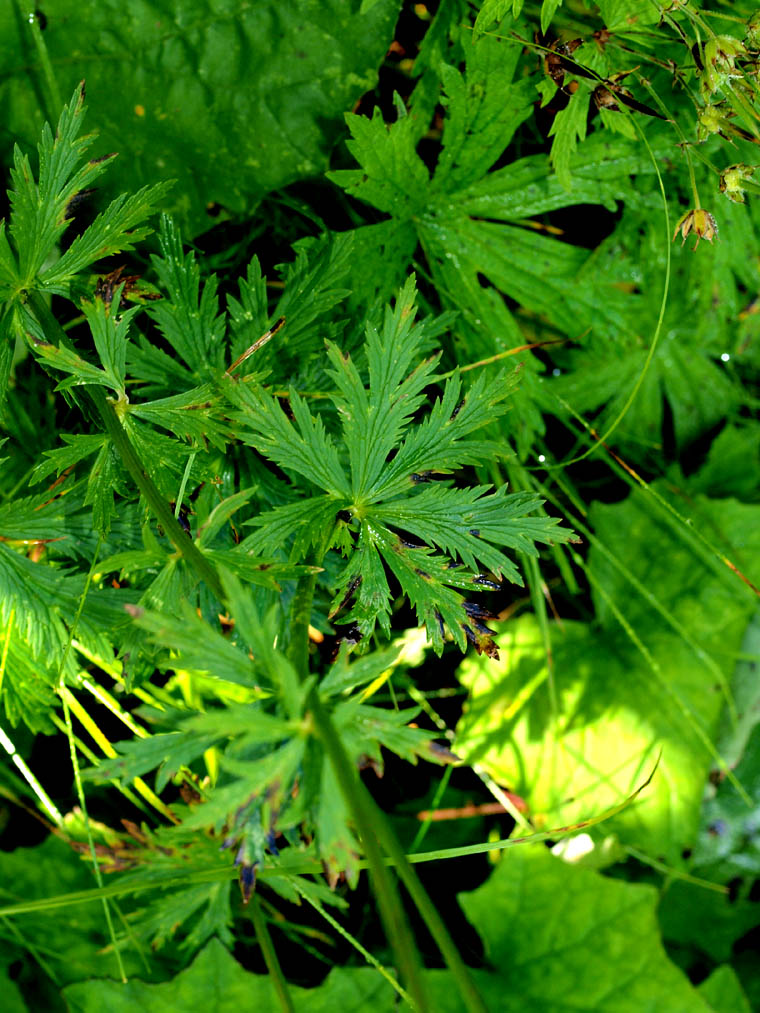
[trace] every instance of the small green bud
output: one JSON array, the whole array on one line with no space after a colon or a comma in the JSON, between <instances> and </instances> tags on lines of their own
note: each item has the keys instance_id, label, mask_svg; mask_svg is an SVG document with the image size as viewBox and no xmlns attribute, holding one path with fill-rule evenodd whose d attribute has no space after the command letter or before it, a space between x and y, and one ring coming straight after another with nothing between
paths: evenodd
<instances>
[{"instance_id":1,"label":"small green bud","mask_svg":"<svg viewBox=\"0 0 760 1013\"><path fill-rule=\"evenodd\" d=\"M741 41L731 36L721 35L711 39L705 44L703 54L704 69L702 73L701 88L703 94L708 95L725 88L731 80L742 76L735 66L736 57L747 56L747 50Z\"/></svg>"},{"instance_id":2,"label":"small green bud","mask_svg":"<svg viewBox=\"0 0 760 1013\"><path fill-rule=\"evenodd\" d=\"M732 201L738 203L744 203L744 181L751 179L758 167L741 164L736 164L728 167L720 174L719 189Z\"/></svg>"}]
</instances>

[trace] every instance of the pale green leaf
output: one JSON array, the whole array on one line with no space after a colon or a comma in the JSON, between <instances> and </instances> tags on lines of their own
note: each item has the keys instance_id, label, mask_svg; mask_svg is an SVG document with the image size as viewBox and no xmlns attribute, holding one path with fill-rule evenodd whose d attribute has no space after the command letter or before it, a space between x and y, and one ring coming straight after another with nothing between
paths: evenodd
<instances>
[{"instance_id":1,"label":"pale green leaf","mask_svg":"<svg viewBox=\"0 0 760 1013\"><path fill-rule=\"evenodd\" d=\"M581 1010L591 1013L639 1013L643 1010L666 1010L670 1013L709 1013L709 1008L681 970L668 958L658 934L656 918L657 893L653 887L604 877L600 873L566 864L540 846L517 846L504 855L489 879L475 891L457 895L463 910L483 939L486 959L493 970L473 970L473 976L488 1009L514 1013L530 1010L564 1013ZM429 971L426 975L436 1009L442 1013L459 1013L462 1006L448 971Z\"/></svg>"}]
</instances>

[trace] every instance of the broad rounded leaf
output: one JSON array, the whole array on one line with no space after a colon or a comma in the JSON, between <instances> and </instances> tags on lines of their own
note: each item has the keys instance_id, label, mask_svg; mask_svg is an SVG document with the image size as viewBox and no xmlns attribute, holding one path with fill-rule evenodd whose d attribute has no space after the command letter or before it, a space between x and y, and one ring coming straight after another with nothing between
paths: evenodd
<instances>
[{"instance_id":1,"label":"broad rounded leaf","mask_svg":"<svg viewBox=\"0 0 760 1013\"><path fill-rule=\"evenodd\" d=\"M113 1013L133 1013L137 1011L161 1013L170 1009L173 1013L238 1013L242 1010L275 1010L281 1007L275 989L268 976L251 974L243 969L218 940L212 940L189 967L169 982L153 985L134 979L126 984L108 980L92 980L71 986L63 992L70 1013L99 1013L106 1009ZM335 969L319 988L309 990L295 987L289 989L297 1013L326 1013L339 1010L344 1013L392 1008L392 989L377 972L369 969Z\"/></svg>"},{"instance_id":2,"label":"broad rounded leaf","mask_svg":"<svg viewBox=\"0 0 760 1013\"><path fill-rule=\"evenodd\" d=\"M138 5L109 0L92 5L70 0L59 0L46 8L45 40L61 94L67 97L80 79L87 79L88 127L99 132L96 155L117 150L121 157L107 175L106 184L114 194L137 189L141 184L175 178L171 210L194 235L213 225L206 206L218 203L237 215L251 211L266 192L324 171L330 148L342 128L342 115L376 82L376 72L392 36L399 0L381 0L363 14L358 0L285 0L241 4L234 0L145 0ZM15 4L5 4L0 15L0 95L5 113L4 145L11 136L31 146L37 139L43 120L53 114L38 105L45 88L30 29Z\"/></svg>"},{"instance_id":3,"label":"broad rounded leaf","mask_svg":"<svg viewBox=\"0 0 760 1013\"><path fill-rule=\"evenodd\" d=\"M460 904L483 938L486 958L493 970L472 972L487 1009L507 1013L522 1011L624 1013L661 1010L670 1013L706 1013L710 1009L684 975L666 956L656 926L657 892L651 887L609 879L594 871L566 865L541 845L513 848L485 884L473 892L459 895ZM447 971L428 972L435 1013L459 1013L462 1005Z\"/></svg>"}]
</instances>

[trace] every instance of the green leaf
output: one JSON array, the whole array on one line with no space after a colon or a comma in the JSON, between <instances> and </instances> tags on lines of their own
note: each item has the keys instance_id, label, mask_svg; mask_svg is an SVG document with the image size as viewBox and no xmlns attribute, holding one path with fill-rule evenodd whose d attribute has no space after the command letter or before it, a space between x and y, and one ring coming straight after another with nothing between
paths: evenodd
<instances>
[{"instance_id":1,"label":"green leaf","mask_svg":"<svg viewBox=\"0 0 760 1013\"><path fill-rule=\"evenodd\" d=\"M117 253L134 249L136 243L152 233L153 228L139 224L156 212L158 208L166 203L165 198L171 187L171 183L159 183L143 188L131 196L123 195L113 200L109 205L80 236L76 237L66 252L49 268L42 271L39 276L39 286L41 290L55 294L68 295L68 287L73 278L94 262Z\"/></svg>"},{"instance_id":2,"label":"green leaf","mask_svg":"<svg viewBox=\"0 0 760 1013\"><path fill-rule=\"evenodd\" d=\"M122 393L124 388L126 365L126 352L130 323L140 307L135 307L116 317L111 312L111 305L119 306L122 287L120 286L115 295L113 304L106 304L101 298L96 298L94 303L82 302L81 307L91 331L94 344L107 378L108 385L117 393Z\"/></svg>"},{"instance_id":3,"label":"green leaf","mask_svg":"<svg viewBox=\"0 0 760 1013\"><path fill-rule=\"evenodd\" d=\"M660 941L656 920L657 893L653 888L604 877L597 872L567 865L540 846L521 846L510 850L484 885L472 892L457 895L467 917L483 938L486 958L495 971L473 970L473 976L488 1008L510 1013L528 1009L557 1011L584 1010L605 1013L636 1013L643 1009L666 1009L671 1013L708 1013L709 1009L683 973L669 960ZM461 1007L448 972L430 970L426 975L437 1012L458 1013Z\"/></svg>"},{"instance_id":4,"label":"green leaf","mask_svg":"<svg viewBox=\"0 0 760 1013\"><path fill-rule=\"evenodd\" d=\"M563 0L543 0L541 8L540 22L542 34L545 34L558 8L562 4Z\"/></svg>"},{"instance_id":5,"label":"green leaf","mask_svg":"<svg viewBox=\"0 0 760 1013\"><path fill-rule=\"evenodd\" d=\"M205 440L222 451L226 444L228 429L219 418L216 406L218 396L212 384L205 384L179 394L142 403L130 403L126 407L130 415L164 429L177 436L186 438L200 444Z\"/></svg>"},{"instance_id":6,"label":"green leaf","mask_svg":"<svg viewBox=\"0 0 760 1013\"><path fill-rule=\"evenodd\" d=\"M729 570L695 555L690 543L683 544L669 522L653 517L649 503L638 491L623 504L595 506L591 516L599 539L618 562L618 567L595 545L589 559L599 626L563 621L562 628L550 626L553 666L549 672L544 641L534 619L516 621L500 645L505 657L496 669L476 660L464 661L459 674L472 693L471 705L459 725L456 749L462 757L482 762L497 780L519 792L550 824L575 822L621 801L646 780L660 748L663 756L654 780L634 806L613 819L622 841L679 864L683 848L695 848L702 793L711 767L716 761L715 735L732 657L738 650L755 602ZM720 525L728 552L741 551L740 560L755 540L757 507L699 498L692 503L695 523ZM628 639L608 601L615 602L645 651ZM635 592L627 575L639 582Z\"/></svg>"},{"instance_id":7,"label":"green leaf","mask_svg":"<svg viewBox=\"0 0 760 1013\"><path fill-rule=\"evenodd\" d=\"M82 778L99 781L119 780L126 785L157 767L156 790L160 793L181 767L189 765L219 740L223 733L201 735L195 730L184 732L175 732L153 735L148 738L129 740L118 744L119 755L110 759L105 759L96 767L82 770Z\"/></svg>"},{"instance_id":8,"label":"green leaf","mask_svg":"<svg viewBox=\"0 0 760 1013\"><path fill-rule=\"evenodd\" d=\"M629 175L654 171L648 156L629 141L599 133L592 136L575 153L575 139L579 131L585 137L585 118L590 90L584 83L563 115L566 130L559 139L561 180L552 172L549 159L542 154L520 158L492 172L486 171L497 161L518 125L530 114L536 91L517 70L518 47L488 35L464 47L466 70L464 77L449 67L444 73L446 112L443 134L443 152L431 181L416 151L415 109L386 128L377 114L371 123L358 117L348 118L354 141L348 143L361 168L336 172L329 177L353 195L392 215L402 250L413 228L422 246L441 300L461 313L455 329L469 361L525 346L525 335L504 303L504 296L516 301L525 313L549 321L553 328L574 339L591 332L607 345L630 330L627 295L617 286L615 266L602 275L584 249L532 231L530 216L571 204L600 203L614 209L616 198L632 198ZM541 427L533 399L527 398L518 437L522 454ZM382 223L386 237L393 223Z\"/></svg>"},{"instance_id":9,"label":"green leaf","mask_svg":"<svg viewBox=\"0 0 760 1013\"><path fill-rule=\"evenodd\" d=\"M591 86L585 82L578 82L578 88L571 96L566 108L557 113L549 133L554 139L551 151L551 161L561 185L569 191L571 185L571 159L579 141L583 141L586 135L588 111L591 97ZM545 8L557 5L557 0L544 0L542 11L542 22Z\"/></svg>"},{"instance_id":10,"label":"green leaf","mask_svg":"<svg viewBox=\"0 0 760 1013\"><path fill-rule=\"evenodd\" d=\"M187 603L181 618L139 610L135 611L135 623L149 633L153 641L179 652L175 667L206 672L215 678L247 686L254 686L256 681L256 668L247 655L218 632L212 630Z\"/></svg>"},{"instance_id":11,"label":"green leaf","mask_svg":"<svg viewBox=\"0 0 760 1013\"><path fill-rule=\"evenodd\" d=\"M90 456L102 447L107 439L106 434L98 433L73 435L62 433L61 438L67 446L51 450L44 450L43 455L47 460L40 461L33 472L31 483L40 482L54 472L59 476L65 470Z\"/></svg>"},{"instance_id":12,"label":"green leaf","mask_svg":"<svg viewBox=\"0 0 760 1013\"><path fill-rule=\"evenodd\" d=\"M648 0L599 0L598 5L605 25L611 32L623 32L627 30L633 31L647 25L655 24L661 19L661 12Z\"/></svg>"},{"instance_id":13,"label":"green leaf","mask_svg":"<svg viewBox=\"0 0 760 1013\"><path fill-rule=\"evenodd\" d=\"M47 123L42 130L42 139L38 146L39 164L39 184L35 183L29 160L17 146L14 151L14 166L11 172L11 217L9 231L17 251L19 267L17 287L23 289L32 286L43 264L68 225L67 208L73 197L100 176L106 167L102 161L81 164L85 153L95 139L91 136L79 137L85 112L84 89L80 84L61 114L55 136ZM7 249L4 260L8 263Z\"/></svg>"},{"instance_id":14,"label":"green leaf","mask_svg":"<svg viewBox=\"0 0 760 1013\"><path fill-rule=\"evenodd\" d=\"M262 513L250 521L261 531L251 540L255 550L275 551L287 539L294 539L290 559L296 563L315 545L319 559L332 546L351 556L338 577L332 615L342 610L355 595L357 601L342 622L357 622L362 635L370 635L377 621L387 633L391 600L384 563L399 580L439 653L443 649L444 622L462 649L469 638L479 650L496 651L483 621L489 613L467 602L454 588L476 590L482 574L456 574L456 555L472 566L477 562L513 580L521 579L512 561L488 543L495 541L529 553L535 540L566 540L571 535L545 518L525 518L541 504L535 497L508 494L504 488L488 496L489 486L470 490L419 489L426 484L467 464L478 464L497 448L471 436L503 413L514 383L505 373L489 384L482 376L463 397L459 376L451 378L425 420L411 426L411 417L423 404L425 388L435 379L436 356L412 368L427 340L427 327L415 323L415 282L410 278L399 294L394 308L387 308L381 330L367 325L367 382L352 358L331 345L327 346L337 393L331 395L341 425L340 442L332 439L323 420L292 389L289 400L294 426L277 400L263 388L229 381L228 396L238 408L234 418L251 433L243 438L284 470L301 476L322 491ZM405 536L419 532L424 545L405 543ZM445 548L450 557L435 555L434 546ZM359 539L351 550L353 532ZM402 528L402 537L390 528Z\"/></svg>"},{"instance_id":15,"label":"green leaf","mask_svg":"<svg viewBox=\"0 0 760 1013\"><path fill-rule=\"evenodd\" d=\"M732 967L728 964L724 964L713 971L710 976L698 986L698 992L703 999L715 1013L751 1013L750 1006L739 979Z\"/></svg>"},{"instance_id":16,"label":"green leaf","mask_svg":"<svg viewBox=\"0 0 760 1013\"><path fill-rule=\"evenodd\" d=\"M760 483L760 426L728 424L712 442L706 461L699 471L689 477L689 486L695 492L715 497L727 496L751 501Z\"/></svg>"},{"instance_id":17,"label":"green leaf","mask_svg":"<svg viewBox=\"0 0 760 1013\"><path fill-rule=\"evenodd\" d=\"M170 981L158 984L147 984L134 978L126 984L96 979L65 988L65 998L71 1013L97 1013L105 1008L117 1013L124 1013L138 1009L155 1012L169 1008L175 1013L197 1013L200 1004L208 1013L236 1013L245 1008L275 1009L279 1001L270 976L252 974L244 970L218 940L211 940L190 966ZM392 1003L394 993L390 986L376 971L362 968L334 968L319 988L309 990L289 985L297 1013L329 1013L335 1009L345 1013L361 1013L368 1009L382 1009Z\"/></svg>"},{"instance_id":18,"label":"green leaf","mask_svg":"<svg viewBox=\"0 0 760 1013\"><path fill-rule=\"evenodd\" d=\"M509 11L515 20L519 17L524 4L524 0L484 0L475 20L474 31L474 37L478 38L478 33L486 30L495 22L501 22Z\"/></svg>"},{"instance_id":19,"label":"green leaf","mask_svg":"<svg viewBox=\"0 0 760 1013\"><path fill-rule=\"evenodd\" d=\"M724 884L737 877L760 877L760 854L753 838L760 816L760 727L756 726L748 740L744 754L735 769L736 776L750 795L754 806L749 807L729 781L722 781L712 796L705 799L699 836L693 855L694 864Z\"/></svg>"},{"instance_id":20,"label":"green leaf","mask_svg":"<svg viewBox=\"0 0 760 1013\"><path fill-rule=\"evenodd\" d=\"M118 976L118 966L112 953L105 957L103 950L109 942L101 904L86 904L60 908L53 917L48 909L31 913L16 923L17 930L6 934L3 943L3 954L21 962L21 970L16 982L30 999L30 1009L59 1009L61 986L100 974ZM11 852L0 851L0 875L7 900L44 901L59 894L91 889L93 885L92 871L73 847L52 834L41 844L32 848L20 847ZM144 972L145 966L133 947L128 947L122 955L124 969L130 975ZM43 955L45 969L54 976L57 987L40 970L37 960L30 959L30 949L37 955Z\"/></svg>"},{"instance_id":21,"label":"green leaf","mask_svg":"<svg viewBox=\"0 0 760 1013\"><path fill-rule=\"evenodd\" d=\"M699 952L711 961L729 961L733 956L735 944L744 936L760 925L760 914L757 903L747 899L747 888L740 888L736 896L718 893L696 884L675 880L664 889L658 910L658 916L663 937L670 946ZM696 874L714 876L715 869L700 869L692 865Z\"/></svg>"},{"instance_id":22,"label":"green leaf","mask_svg":"<svg viewBox=\"0 0 760 1013\"><path fill-rule=\"evenodd\" d=\"M327 177L356 197L401 220L409 219L426 204L430 179L429 171L415 150L418 126L402 106L396 103L397 119L391 126L386 126L380 109L376 108L371 119L352 114L345 117L353 138L346 145L361 166L361 170L350 169L328 172Z\"/></svg>"},{"instance_id":23,"label":"green leaf","mask_svg":"<svg viewBox=\"0 0 760 1013\"><path fill-rule=\"evenodd\" d=\"M190 16L181 0L148 0L136 8L126 8L116 0L106 0L95 10L87 10L72 0L60 0L50 13L43 38L61 88L70 91L83 76L87 79L91 126L100 133L96 154L117 151L121 154L107 180L107 193L114 196L169 179L176 179L170 208L191 236L215 224L208 211L215 202L236 216L250 215L265 194L300 179L319 176L340 130L340 116L377 82L377 70L392 39L399 0L381 0L366 14L340 0L314 5L303 0L259 3L243 10L206 0L195 3ZM42 71L27 22L6 5L0 17L0 78L8 133L33 144L42 125L36 90Z\"/></svg>"},{"instance_id":24,"label":"green leaf","mask_svg":"<svg viewBox=\"0 0 760 1013\"><path fill-rule=\"evenodd\" d=\"M730 232L732 242L701 247L697 254L687 249L673 253L671 282L659 341L635 397L614 438L625 443L626 455L642 456L642 449L658 460L672 424L677 448L685 447L738 410L746 397L735 368L735 360L741 363L750 346L739 357L733 350L744 343L737 336L736 320L743 310L747 263L760 254L756 227L746 206L726 203L719 215L723 234ZM577 411L587 414L603 409L594 422L601 432L618 418L641 374L656 330L662 299L668 237L664 236L663 223L646 207L627 206L620 227L601 246L579 275L582 286L590 279L618 274L623 284L634 285L642 292L625 296L626 320L606 338L600 328L592 327L580 348L559 349L553 357L562 374L550 379L550 386ZM671 221L681 213L672 208Z\"/></svg>"},{"instance_id":25,"label":"green leaf","mask_svg":"<svg viewBox=\"0 0 760 1013\"><path fill-rule=\"evenodd\" d=\"M93 506L92 521L94 529L104 536L109 533L113 519L116 515L116 508L114 500L114 489L117 481L118 467L116 453L110 440L107 440L101 448L91 470L88 482L85 504Z\"/></svg>"},{"instance_id":26,"label":"green leaf","mask_svg":"<svg viewBox=\"0 0 760 1013\"><path fill-rule=\"evenodd\" d=\"M200 269L193 251L183 254L181 235L171 219L165 213L161 218L159 237L161 256L151 258L161 286L169 297L151 305L148 311L157 324L168 344L186 365L196 379L205 379L221 370L224 362L224 318L219 317L215 275L208 278L200 294Z\"/></svg>"}]
</instances>

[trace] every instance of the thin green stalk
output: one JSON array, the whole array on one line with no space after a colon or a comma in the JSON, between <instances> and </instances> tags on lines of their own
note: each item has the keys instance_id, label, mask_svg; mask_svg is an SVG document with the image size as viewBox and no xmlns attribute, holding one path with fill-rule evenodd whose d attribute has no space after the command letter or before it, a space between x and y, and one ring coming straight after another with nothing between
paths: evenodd
<instances>
[{"instance_id":1,"label":"thin green stalk","mask_svg":"<svg viewBox=\"0 0 760 1013\"><path fill-rule=\"evenodd\" d=\"M406 859L405 854L386 818L360 780L315 686L309 696L309 704L315 728L335 773L342 794L360 833L387 938L393 948L401 975L421 1013L429 1008L422 980L420 958L394 882L383 861L382 849L389 856L457 982L468 1013L485 1013L485 1008L468 971L435 907ZM312 575L300 580L290 612L288 654L302 681L308 676L308 628L316 578Z\"/></svg>"},{"instance_id":2,"label":"thin green stalk","mask_svg":"<svg viewBox=\"0 0 760 1013\"><path fill-rule=\"evenodd\" d=\"M689 874L669 866L631 846L625 846L626 853L637 860L661 873L669 879L679 880L690 883L710 891L726 895L730 892L728 886L712 882Z\"/></svg>"},{"instance_id":3,"label":"thin green stalk","mask_svg":"<svg viewBox=\"0 0 760 1013\"><path fill-rule=\"evenodd\" d=\"M420 957L392 875L384 862L379 843L381 820L373 810L374 804L349 758L338 733L323 706L315 686L310 695L309 703L315 728L335 773L339 787L357 825L366 857L386 936L393 950L400 974L420 1013L431 1009L423 983ZM467 1006L467 1010L483 1008Z\"/></svg>"},{"instance_id":4,"label":"thin green stalk","mask_svg":"<svg viewBox=\"0 0 760 1013\"><path fill-rule=\"evenodd\" d=\"M453 766L447 766L438 784L433 798L431 802L431 809L424 821L422 821L409 847L412 852L416 851L424 839L433 821L433 813L438 807L442 799L449 782Z\"/></svg>"},{"instance_id":5,"label":"thin green stalk","mask_svg":"<svg viewBox=\"0 0 760 1013\"><path fill-rule=\"evenodd\" d=\"M556 827L527 835L408 855L404 859L411 864L419 864L506 850L526 844L536 844L559 839L600 824L628 808L651 781L654 770L644 783L625 799L597 815L568 826ZM102 888L79 891L39 900L23 902L0 907L0 917L54 910L76 904L87 903L106 898L135 895L156 889L153 882L126 882L122 881ZM233 866L200 869L162 883L162 889L184 888L205 883L217 883L239 877L239 869ZM269 876L281 877L285 871L289 875L321 875L325 870L320 862L311 860L284 865L280 863L261 866L257 872L257 879L265 879ZM357 863L359 869L369 869L369 861L362 860ZM393 858L383 858L382 865L394 866Z\"/></svg>"},{"instance_id":6,"label":"thin green stalk","mask_svg":"<svg viewBox=\"0 0 760 1013\"><path fill-rule=\"evenodd\" d=\"M220 601L225 596L215 566L200 551L193 540L183 529L175 517L170 505L161 495L139 459L125 430L118 418L113 404L108 400L100 387L88 387L89 394L100 414L108 434L128 471L162 527L166 535L180 554Z\"/></svg>"},{"instance_id":7,"label":"thin green stalk","mask_svg":"<svg viewBox=\"0 0 760 1013\"><path fill-rule=\"evenodd\" d=\"M22 13L22 17L26 16L31 32L33 41L42 71L48 104L47 117L51 124L56 124L63 103L58 85L40 25L37 11L32 11L27 14Z\"/></svg>"},{"instance_id":8,"label":"thin green stalk","mask_svg":"<svg viewBox=\"0 0 760 1013\"><path fill-rule=\"evenodd\" d=\"M17 752L15 746L4 730L0 726L0 744L8 754L14 764L37 798L41 806L59 828L64 825L63 816L48 795L34 774L23 759Z\"/></svg>"},{"instance_id":9,"label":"thin green stalk","mask_svg":"<svg viewBox=\"0 0 760 1013\"><path fill-rule=\"evenodd\" d=\"M261 911L258 899L254 895L250 910L258 942L273 985L277 994L283 1013L295 1013L295 1008L292 1001L286 980L281 969L266 921Z\"/></svg>"},{"instance_id":10,"label":"thin green stalk","mask_svg":"<svg viewBox=\"0 0 760 1013\"><path fill-rule=\"evenodd\" d=\"M412 868L385 815L376 804L354 770L346 753L341 740L321 702L316 687L309 696L314 723L337 776L341 790L357 822L367 857L375 876L382 866L382 857L379 846L386 852L441 952L456 982L468 1013L487 1013L486 1008L462 959L443 921ZM398 944L403 945L409 931L405 917L403 923L404 937L398 937ZM419 1005L420 1001L414 990L412 981L407 978L406 983ZM378 901L383 899L378 891Z\"/></svg>"},{"instance_id":11,"label":"thin green stalk","mask_svg":"<svg viewBox=\"0 0 760 1013\"><path fill-rule=\"evenodd\" d=\"M186 463L176 500L174 514L175 518L179 517L180 512L186 488L194 462L197 456L197 451L193 451L189 456Z\"/></svg>"},{"instance_id":12,"label":"thin green stalk","mask_svg":"<svg viewBox=\"0 0 760 1013\"><path fill-rule=\"evenodd\" d=\"M97 857L89 820L74 737L73 727L65 683L65 666L71 647L71 643L78 625L96 566L103 536L99 536L91 564L62 656L57 677L58 692L62 699L64 718L69 744L69 748L77 795L86 830L88 842L95 878L99 887L103 887L102 876ZM120 978L125 984L127 979L117 942L109 905L104 898L102 904L104 913L115 954Z\"/></svg>"},{"instance_id":13,"label":"thin green stalk","mask_svg":"<svg viewBox=\"0 0 760 1013\"><path fill-rule=\"evenodd\" d=\"M31 939L24 936L11 919L3 918L2 921L7 929L16 939L18 943L26 953L30 955L44 972L48 975L55 986L61 988L62 984L52 965L47 962L40 950Z\"/></svg>"},{"instance_id":14,"label":"thin green stalk","mask_svg":"<svg viewBox=\"0 0 760 1013\"><path fill-rule=\"evenodd\" d=\"M663 606L659 600L615 555L578 517L574 517L565 511L567 519L589 544L595 547L634 589L689 647L701 663L705 665L720 684L724 697L732 727L736 728L738 721L736 706L726 676L714 660L694 639L683 625ZM544 489L543 493L555 506L559 505L558 501L549 490ZM566 493L566 487L558 477L557 482L561 489Z\"/></svg>"},{"instance_id":15,"label":"thin green stalk","mask_svg":"<svg viewBox=\"0 0 760 1013\"><path fill-rule=\"evenodd\" d=\"M117 790L133 805L144 813L147 817L152 817L152 813L140 798L128 788L124 787L117 779L112 779L109 783ZM74 735L74 744L79 751L94 767L101 763L101 758L83 742L80 738ZM53 723L63 734L68 734L65 724L56 713L51 713L50 718Z\"/></svg>"},{"instance_id":16,"label":"thin green stalk","mask_svg":"<svg viewBox=\"0 0 760 1013\"><path fill-rule=\"evenodd\" d=\"M320 902L304 889L298 877L290 876L289 880L294 889L298 892L302 899L312 906L338 934L342 936L391 986L402 999L413 1009L414 1005L412 998L402 987L394 977L391 972L379 962L344 926L340 924Z\"/></svg>"}]
</instances>

